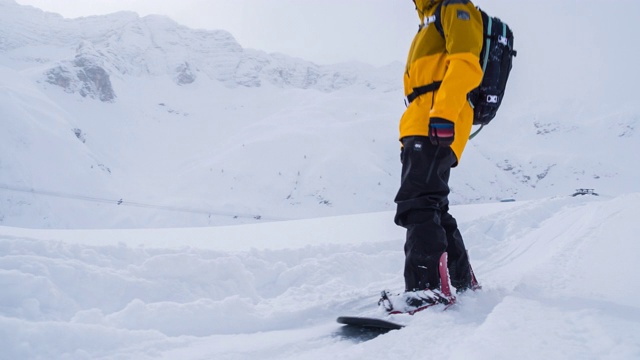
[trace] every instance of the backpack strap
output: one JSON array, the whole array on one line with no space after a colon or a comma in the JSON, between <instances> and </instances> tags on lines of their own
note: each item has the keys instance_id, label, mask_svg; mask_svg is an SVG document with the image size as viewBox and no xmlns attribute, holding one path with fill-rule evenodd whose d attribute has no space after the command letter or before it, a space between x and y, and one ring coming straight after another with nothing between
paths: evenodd
<instances>
[{"instance_id":1,"label":"backpack strap","mask_svg":"<svg viewBox=\"0 0 640 360\"><path fill-rule=\"evenodd\" d=\"M441 19L441 14L443 3L444 2L440 2L437 6L434 14L435 18L434 24L437 30L444 39L445 37Z\"/></svg>"},{"instance_id":2,"label":"backpack strap","mask_svg":"<svg viewBox=\"0 0 640 360\"><path fill-rule=\"evenodd\" d=\"M417 98L422 95L426 94L430 92L433 92L439 89L441 85L442 81L438 81L425 85L413 88L413 92L406 96L406 104L407 106Z\"/></svg>"},{"instance_id":3,"label":"backpack strap","mask_svg":"<svg viewBox=\"0 0 640 360\"><path fill-rule=\"evenodd\" d=\"M483 75L486 71L486 68L488 61L490 51L491 47L491 33L493 25L493 20L491 16L487 16L486 30L487 32L485 38L486 36L486 41L484 49L485 51L484 57L482 60L482 67ZM505 25L503 30L506 38L506 25Z\"/></svg>"},{"instance_id":4,"label":"backpack strap","mask_svg":"<svg viewBox=\"0 0 640 360\"><path fill-rule=\"evenodd\" d=\"M413 92L408 95L405 100L405 104L407 106L412 102L418 97L427 93L436 91L440 88L442 81L437 81L430 84L425 85L413 88ZM424 26L427 26L433 23L440 34L444 39L444 33L441 20L441 13L443 2L440 2L437 6L434 15L430 16Z\"/></svg>"},{"instance_id":5,"label":"backpack strap","mask_svg":"<svg viewBox=\"0 0 640 360\"><path fill-rule=\"evenodd\" d=\"M469 136L469 140L471 140L477 136L483 128L484 126L484 124L481 124L478 130L477 130Z\"/></svg>"}]
</instances>

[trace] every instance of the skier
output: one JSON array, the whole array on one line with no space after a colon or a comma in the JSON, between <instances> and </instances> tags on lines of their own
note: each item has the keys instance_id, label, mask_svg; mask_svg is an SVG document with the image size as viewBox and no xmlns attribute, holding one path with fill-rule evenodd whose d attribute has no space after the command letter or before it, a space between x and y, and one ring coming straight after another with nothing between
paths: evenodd
<instances>
[{"instance_id":1,"label":"skier","mask_svg":"<svg viewBox=\"0 0 640 360\"><path fill-rule=\"evenodd\" d=\"M394 295L383 291L381 302L388 311L413 312L431 304L455 302L455 295L449 288L449 281L460 292L476 286L463 240L455 219L449 212L448 196L450 189L448 184L451 168L457 166L470 135L473 121L473 110L466 95L480 84L483 74L479 61L483 38L483 21L480 13L470 0L413 0L420 20L420 28L410 48L404 78L404 87L408 105L400 121L401 159L402 163L401 184L395 200L397 207L395 223L406 228L405 258L405 293ZM435 11L440 10L441 24L435 24Z\"/></svg>"}]
</instances>

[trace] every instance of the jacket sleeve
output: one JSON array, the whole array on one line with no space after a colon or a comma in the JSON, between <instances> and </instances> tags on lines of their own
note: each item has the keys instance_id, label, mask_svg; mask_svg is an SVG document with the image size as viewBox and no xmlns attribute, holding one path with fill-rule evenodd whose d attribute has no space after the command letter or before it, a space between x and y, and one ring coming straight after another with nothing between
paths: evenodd
<instances>
[{"instance_id":1,"label":"jacket sleeve","mask_svg":"<svg viewBox=\"0 0 640 360\"><path fill-rule=\"evenodd\" d=\"M483 33L482 16L470 1L445 1L441 15L442 26L446 43L447 56L445 74L430 114L431 117L437 117L456 122L462 109L467 103L467 94L479 85L482 79L483 75L479 60L483 39Z\"/></svg>"}]
</instances>

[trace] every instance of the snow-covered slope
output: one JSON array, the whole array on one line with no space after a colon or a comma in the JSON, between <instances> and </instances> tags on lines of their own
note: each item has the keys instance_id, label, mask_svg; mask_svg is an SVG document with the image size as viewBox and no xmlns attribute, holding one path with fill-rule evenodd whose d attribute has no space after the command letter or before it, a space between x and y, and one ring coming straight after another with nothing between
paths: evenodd
<instances>
[{"instance_id":1,"label":"snow-covered slope","mask_svg":"<svg viewBox=\"0 0 640 360\"><path fill-rule=\"evenodd\" d=\"M141 18L132 13L69 20L28 7L3 1L0 56L2 99L2 122L22 130L2 134L5 155L16 151L14 144L47 134L47 128L55 128L60 137L55 144L39 143L39 149L29 145L15 157L3 158L0 182L9 199L0 210L4 223L21 226L68 227L107 227L199 225L313 216L366 210L386 207L393 184L388 161L397 158L397 146L393 138L396 118L402 106L398 92L397 74L402 72L400 64L378 69L360 63L320 66L303 60L243 48L225 31L196 31L181 26L165 18L153 16ZM387 189L366 200L372 191L360 191L362 175L375 175L365 184L368 189L384 181ZM89 153L94 161L88 166L77 158ZM40 99L50 106L35 108L26 105ZM26 129L23 113L38 120ZM346 154L347 145L358 147L359 154ZM344 182L346 169L352 174L350 184ZM345 189L334 195L338 183ZM365 200L354 206L353 198ZM95 179L82 178L89 172Z\"/></svg>"},{"instance_id":2,"label":"snow-covered slope","mask_svg":"<svg viewBox=\"0 0 640 360\"><path fill-rule=\"evenodd\" d=\"M483 290L460 296L459 305L445 312L425 312L414 316L408 327L362 343L353 342L335 321L335 317L374 311L380 289L399 290L402 286L403 234L392 222L392 212L343 217L212 228L140 230L34 230L0 227L0 345L3 359L317 359L395 359L431 357L445 359L637 359L640 355L640 296L634 276L640 269L638 263L640 225L633 219L640 209L639 193L606 200L590 197L567 197L521 202L456 206L452 208L459 221Z\"/></svg>"},{"instance_id":3,"label":"snow-covered slope","mask_svg":"<svg viewBox=\"0 0 640 360\"><path fill-rule=\"evenodd\" d=\"M219 225L392 210L399 177L397 122L403 110L400 62L381 68L356 63L319 66L305 60L243 48L227 31L191 30L164 17L125 13L69 20L6 0L0 2L0 121L4 130L0 132L0 224L25 227L88 228L154 227ZM639 80L633 47L620 56L626 40L617 34L634 32L637 26L632 16L639 3L621 0L620 6L602 8L599 2L587 1L579 10L551 1L515 5L505 0L486 1L483 7L507 20L516 33L517 58L505 102L496 120L471 142L459 168L453 170L451 201L456 204L492 201L506 198L527 199L570 194L577 188L593 188L600 194L613 196L638 191L638 171L632 157L640 151L637 130L640 114L633 92ZM604 16L619 19L617 27L605 26L596 20ZM558 26L542 27L530 18L542 18Z\"/></svg>"}]
</instances>

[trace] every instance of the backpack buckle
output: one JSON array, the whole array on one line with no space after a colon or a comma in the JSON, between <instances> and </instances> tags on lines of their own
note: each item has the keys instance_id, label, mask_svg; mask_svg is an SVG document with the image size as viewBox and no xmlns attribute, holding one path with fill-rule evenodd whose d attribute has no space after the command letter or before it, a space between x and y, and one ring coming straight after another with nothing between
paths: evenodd
<instances>
[{"instance_id":1,"label":"backpack buckle","mask_svg":"<svg viewBox=\"0 0 640 360\"><path fill-rule=\"evenodd\" d=\"M497 104L499 101L499 96L497 95L487 95L486 102L489 103Z\"/></svg>"}]
</instances>

